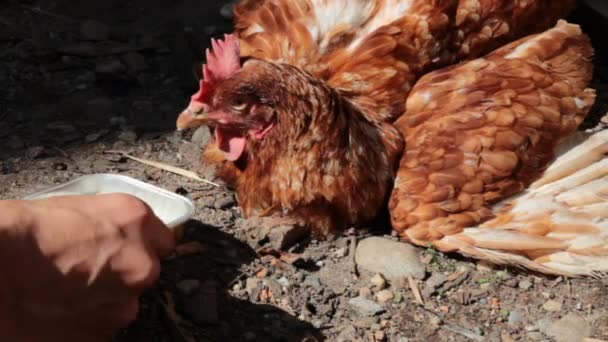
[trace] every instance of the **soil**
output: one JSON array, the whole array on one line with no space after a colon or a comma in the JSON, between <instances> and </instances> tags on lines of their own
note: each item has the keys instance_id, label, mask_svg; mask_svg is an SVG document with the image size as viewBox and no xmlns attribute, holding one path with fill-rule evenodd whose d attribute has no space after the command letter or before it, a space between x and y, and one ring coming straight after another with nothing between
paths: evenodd
<instances>
[{"instance_id":1,"label":"soil","mask_svg":"<svg viewBox=\"0 0 608 342\"><path fill-rule=\"evenodd\" d=\"M416 248L426 271L424 279L412 281L424 294L418 300L408 281L391 281L384 285L375 274L355 269L353 244L371 235L391 237L389 228L349 231L331 241L302 241L291 249L289 258L279 258L271 251L259 251L264 242L252 237L230 191L159 170L104 151L115 150L200 172L201 176L213 179L213 171L200 164L201 146L210 138L206 130L181 134L174 131L175 118L197 86L191 66L202 60L202 50L209 45L209 38L231 30L231 21L223 15L225 2L193 0L26 1L0 0L0 198L21 198L29 193L91 173L114 173L128 175L189 197L196 203L196 215L184 227L177 253L164 262L159 284L144 295L139 319L119 334L115 341L469 341L553 341L586 336L608 340L608 281L600 279L565 279L500 268L493 268L453 255L446 256L431 249ZM597 73L594 85L601 95L587 126L596 126L608 103L608 60L602 34L607 22L598 14L582 7L571 18L591 34L597 50ZM369 298L364 309L350 302L353 297ZM438 290L428 291L435 284Z\"/></svg>"}]
</instances>

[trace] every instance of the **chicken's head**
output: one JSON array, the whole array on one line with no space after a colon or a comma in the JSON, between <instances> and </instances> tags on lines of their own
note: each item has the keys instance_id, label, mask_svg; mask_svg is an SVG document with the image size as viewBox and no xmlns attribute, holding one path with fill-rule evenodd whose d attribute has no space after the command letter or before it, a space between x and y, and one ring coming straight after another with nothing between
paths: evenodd
<instances>
[{"instance_id":1,"label":"chicken's head","mask_svg":"<svg viewBox=\"0 0 608 342\"><path fill-rule=\"evenodd\" d=\"M182 130L207 125L213 128L216 140L220 149L224 151L228 160L235 161L239 159L245 151L248 139L264 139L274 127L275 123L274 111L268 100L260 95L258 79L252 69L260 69L250 64L264 63L260 61L251 61L241 65L240 51L238 38L232 35L226 35L224 40L212 40L212 51L207 50L207 64L202 66L203 74L199 91L193 95L188 106L179 116L177 122L177 129Z\"/></svg>"}]
</instances>

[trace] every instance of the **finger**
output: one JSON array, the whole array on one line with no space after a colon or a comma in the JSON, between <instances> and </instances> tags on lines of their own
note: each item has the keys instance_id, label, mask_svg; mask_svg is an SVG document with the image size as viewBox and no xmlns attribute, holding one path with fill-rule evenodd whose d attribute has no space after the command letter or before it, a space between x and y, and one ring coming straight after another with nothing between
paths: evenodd
<instances>
[{"instance_id":1,"label":"finger","mask_svg":"<svg viewBox=\"0 0 608 342\"><path fill-rule=\"evenodd\" d=\"M119 275L120 279L119 281L126 286L130 294L137 295L142 291L154 285L160 275L160 262L158 258L148 250L147 246L140 243L133 242L128 244L112 257L111 262L111 267L112 271Z\"/></svg>"},{"instance_id":2,"label":"finger","mask_svg":"<svg viewBox=\"0 0 608 342\"><path fill-rule=\"evenodd\" d=\"M106 194L102 195L62 196L41 200L38 202L46 207L57 208L71 209L88 215L96 221L103 220L108 220L116 226L124 229L128 237L136 239L143 239L156 255L162 258L170 254L175 246L175 238L172 232L154 213L149 205L134 196L123 194Z\"/></svg>"},{"instance_id":3,"label":"finger","mask_svg":"<svg viewBox=\"0 0 608 342\"><path fill-rule=\"evenodd\" d=\"M155 254L161 258L169 255L175 246L175 239L172 232L154 213L149 205L133 196L121 194L116 194L103 197L99 197L104 204L111 207L106 207L108 211L112 213L113 220L120 226L127 230L127 236L135 238L142 238Z\"/></svg>"}]
</instances>

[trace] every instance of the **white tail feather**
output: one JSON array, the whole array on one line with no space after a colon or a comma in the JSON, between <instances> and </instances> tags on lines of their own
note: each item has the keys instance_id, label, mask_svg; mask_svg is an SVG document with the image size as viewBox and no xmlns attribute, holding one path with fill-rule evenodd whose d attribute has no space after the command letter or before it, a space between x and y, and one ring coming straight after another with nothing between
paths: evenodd
<instances>
[{"instance_id":1,"label":"white tail feather","mask_svg":"<svg viewBox=\"0 0 608 342\"><path fill-rule=\"evenodd\" d=\"M608 145L605 140L608 140L608 131L604 130L591 136L582 143L567 151L557 158L545 172L542 178L531 185L531 189L554 182L577 171L585 168L595 162L604 159L608 149Z\"/></svg>"},{"instance_id":2,"label":"white tail feather","mask_svg":"<svg viewBox=\"0 0 608 342\"><path fill-rule=\"evenodd\" d=\"M561 154L546 171L542 177L523 193L508 199L495 206L495 218L477 227L465 229L462 233L451 236L447 236L438 242L438 246L444 245L452 250L457 249L460 253L499 264L507 264L520 266L540 272L570 276L600 276L608 273L608 157L608 129L587 137L584 141Z\"/></svg>"}]
</instances>

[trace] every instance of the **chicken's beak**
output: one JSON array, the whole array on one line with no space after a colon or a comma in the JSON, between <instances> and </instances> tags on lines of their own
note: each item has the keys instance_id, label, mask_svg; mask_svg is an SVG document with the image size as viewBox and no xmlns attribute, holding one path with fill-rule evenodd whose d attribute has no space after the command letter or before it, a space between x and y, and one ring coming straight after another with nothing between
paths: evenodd
<instances>
[{"instance_id":1,"label":"chicken's beak","mask_svg":"<svg viewBox=\"0 0 608 342\"><path fill-rule=\"evenodd\" d=\"M176 124L178 131L194 128L211 123L211 118L209 117L207 109L201 104L196 102L192 102L178 117Z\"/></svg>"}]
</instances>

